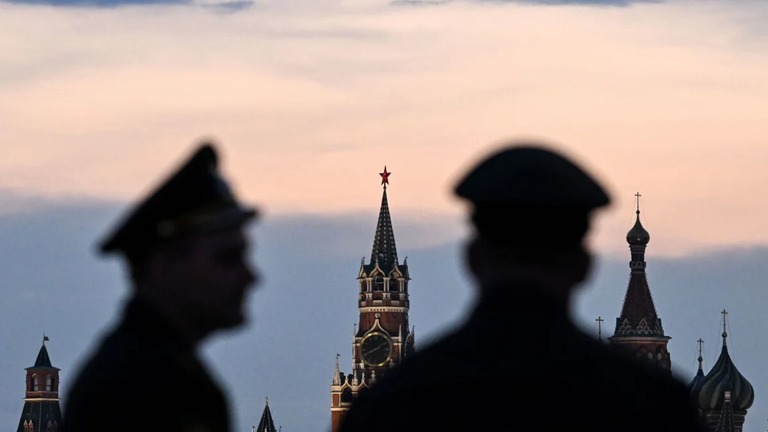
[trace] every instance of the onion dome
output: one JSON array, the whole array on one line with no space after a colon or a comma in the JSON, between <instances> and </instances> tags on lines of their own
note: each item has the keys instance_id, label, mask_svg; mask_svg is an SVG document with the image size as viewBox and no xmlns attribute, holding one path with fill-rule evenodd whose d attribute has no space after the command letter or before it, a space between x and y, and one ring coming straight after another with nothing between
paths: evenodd
<instances>
[{"instance_id":1,"label":"onion dome","mask_svg":"<svg viewBox=\"0 0 768 432\"><path fill-rule=\"evenodd\" d=\"M699 392L704 381L705 376L702 365L703 359L701 352L702 349L701 346L704 340L700 339L697 341L699 345L698 368L697 373L688 385L689 390L691 395L694 400L697 400Z\"/></svg>"},{"instance_id":2,"label":"onion dome","mask_svg":"<svg viewBox=\"0 0 768 432\"><path fill-rule=\"evenodd\" d=\"M701 383L698 396L698 405L704 410L718 410L722 408L726 397L726 392L729 392L731 405L734 410L745 410L752 406L754 399L754 393L753 388L749 381L739 372L729 356L726 343L725 321L722 335L723 341L721 354L713 367Z\"/></svg>"},{"instance_id":3,"label":"onion dome","mask_svg":"<svg viewBox=\"0 0 768 432\"><path fill-rule=\"evenodd\" d=\"M639 206L639 200L640 194L637 192L636 197L638 198L638 202L636 212L636 220L634 225L628 232L626 238L627 242L631 245L647 245L650 240L650 235L647 230L645 230L640 221L639 217L640 213Z\"/></svg>"}]
</instances>

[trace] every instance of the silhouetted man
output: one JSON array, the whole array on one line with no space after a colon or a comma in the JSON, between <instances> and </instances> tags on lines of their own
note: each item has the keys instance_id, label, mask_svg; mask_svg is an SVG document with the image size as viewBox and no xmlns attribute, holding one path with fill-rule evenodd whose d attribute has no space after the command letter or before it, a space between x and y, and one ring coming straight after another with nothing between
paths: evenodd
<instances>
[{"instance_id":1,"label":"silhouetted man","mask_svg":"<svg viewBox=\"0 0 768 432\"><path fill-rule=\"evenodd\" d=\"M573 324L569 310L576 287L588 277L592 257L585 241L593 211L609 205L609 196L593 177L563 155L539 143L511 143L480 162L455 186L455 194L473 204L471 219L475 229L465 248L466 262L479 290L473 310L456 328L396 366L355 399L341 422L340 432L413 431L574 430L622 432L701 431L701 426L685 384L643 362L609 350L603 343L585 334Z\"/></svg>"},{"instance_id":2,"label":"silhouetted man","mask_svg":"<svg viewBox=\"0 0 768 432\"><path fill-rule=\"evenodd\" d=\"M215 331L238 327L245 322L244 299L257 277L248 260L249 242L243 227L256 216L256 210L239 203L217 169L217 155L212 144L202 144L188 160L144 200L137 205L100 245L101 253L120 253L127 264L131 280L131 293L117 325L107 333L77 375L63 403L63 432L125 431L200 432L231 432L228 401L219 384L212 378L196 352L201 341Z\"/></svg>"}]
</instances>

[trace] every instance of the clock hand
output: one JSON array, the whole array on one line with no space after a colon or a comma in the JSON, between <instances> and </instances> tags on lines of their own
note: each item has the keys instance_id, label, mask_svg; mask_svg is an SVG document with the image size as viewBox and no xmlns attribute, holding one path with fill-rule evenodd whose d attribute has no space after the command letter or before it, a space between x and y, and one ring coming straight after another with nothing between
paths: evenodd
<instances>
[{"instance_id":1,"label":"clock hand","mask_svg":"<svg viewBox=\"0 0 768 432\"><path fill-rule=\"evenodd\" d=\"M384 342L374 347L370 352L372 353L388 347L388 343Z\"/></svg>"}]
</instances>

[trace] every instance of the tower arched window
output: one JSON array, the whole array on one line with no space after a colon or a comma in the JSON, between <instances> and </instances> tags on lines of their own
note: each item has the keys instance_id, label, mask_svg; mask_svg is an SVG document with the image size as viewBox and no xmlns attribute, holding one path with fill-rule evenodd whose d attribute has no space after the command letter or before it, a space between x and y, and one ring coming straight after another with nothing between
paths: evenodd
<instances>
[{"instance_id":1,"label":"tower arched window","mask_svg":"<svg viewBox=\"0 0 768 432\"><path fill-rule=\"evenodd\" d=\"M38 375L33 375L32 378L32 391L39 391L39 380L37 376Z\"/></svg>"},{"instance_id":2,"label":"tower arched window","mask_svg":"<svg viewBox=\"0 0 768 432\"><path fill-rule=\"evenodd\" d=\"M52 375L51 377L50 375L46 377L46 391L50 392L51 390L52 392L53 380Z\"/></svg>"},{"instance_id":3,"label":"tower arched window","mask_svg":"<svg viewBox=\"0 0 768 432\"><path fill-rule=\"evenodd\" d=\"M384 280L382 277L378 276L374 279L374 288L373 286L374 291L383 291L384 289Z\"/></svg>"},{"instance_id":4,"label":"tower arched window","mask_svg":"<svg viewBox=\"0 0 768 432\"><path fill-rule=\"evenodd\" d=\"M398 279L396 278L391 278L389 282L389 291L392 292L400 292L400 283Z\"/></svg>"},{"instance_id":5,"label":"tower arched window","mask_svg":"<svg viewBox=\"0 0 768 432\"><path fill-rule=\"evenodd\" d=\"M348 387L342 390L341 398L341 402L344 403L350 403L353 401L354 397L352 390Z\"/></svg>"}]
</instances>

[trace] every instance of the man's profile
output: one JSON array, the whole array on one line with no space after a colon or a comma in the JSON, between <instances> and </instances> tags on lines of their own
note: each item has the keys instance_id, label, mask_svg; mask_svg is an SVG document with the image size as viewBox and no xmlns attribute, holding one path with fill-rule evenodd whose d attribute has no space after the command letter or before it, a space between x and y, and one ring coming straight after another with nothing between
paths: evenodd
<instances>
[{"instance_id":1,"label":"man's profile","mask_svg":"<svg viewBox=\"0 0 768 432\"><path fill-rule=\"evenodd\" d=\"M215 381L197 354L198 345L213 332L240 327L247 319L244 309L245 298L258 278L248 259L250 241L244 231L245 225L256 218L257 210L238 201L228 183L219 173L217 152L212 144L202 143L185 162L143 200L134 206L98 246L102 254L119 254L125 262L130 279L130 293L115 326L107 331L81 368L64 400L63 432L89 432L96 431L231 432L228 400L219 383Z\"/></svg>"}]
</instances>

